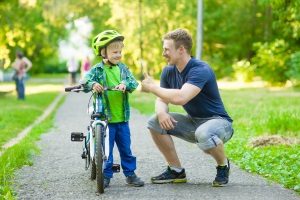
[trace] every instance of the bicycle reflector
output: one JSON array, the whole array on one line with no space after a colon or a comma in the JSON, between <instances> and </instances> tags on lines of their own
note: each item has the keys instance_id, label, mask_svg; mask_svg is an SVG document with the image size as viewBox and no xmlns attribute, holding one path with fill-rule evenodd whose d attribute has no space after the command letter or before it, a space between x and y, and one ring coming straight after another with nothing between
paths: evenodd
<instances>
[{"instance_id":1,"label":"bicycle reflector","mask_svg":"<svg viewBox=\"0 0 300 200\"><path fill-rule=\"evenodd\" d=\"M85 136L84 137L83 133L79 132L72 132L71 135L71 141L75 141L73 142L77 141L80 142L84 140Z\"/></svg>"}]
</instances>

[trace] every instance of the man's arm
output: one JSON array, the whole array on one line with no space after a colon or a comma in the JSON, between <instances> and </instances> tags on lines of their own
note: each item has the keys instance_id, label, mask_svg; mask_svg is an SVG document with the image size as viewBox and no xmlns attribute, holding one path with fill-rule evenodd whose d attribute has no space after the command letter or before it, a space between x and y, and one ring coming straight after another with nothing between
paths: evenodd
<instances>
[{"instance_id":1,"label":"man's arm","mask_svg":"<svg viewBox=\"0 0 300 200\"><path fill-rule=\"evenodd\" d=\"M155 104L155 111L157 115L161 114L162 113L167 113L169 112L168 105L168 104L164 102L159 98L157 98Z\"/></svg>"},{"instance_id":2,"label":"man's arm","mask_svg":"<svg viewBox=\"0 0 300 200\"><path fill-rule=\"evenodd\" d=\"M169 130L174 129L175 125L177 122L168 112L168 104L161 99L157 97L155 105L155 109L158 120L159 123L162 129Z\"/></svg>"},{"instance_id":3,"label":"man's arm","mask_svg":"<svg viewBox=\"0 0 300 200\"><path fill-rule=\"evenodd\" d=\"M194 85L187 83L184 84L181 89L167 89L157 86L152 78L145 74L145 78L142 82L142 91L149 92L153 93L154 94L158 97L164 102L173 104L178 105L184 105L196 96L201 90L200 88Z\"/></svg>"},{"instance_id":4,"label":"man's arm","mask_svg":"<svg viewBox=\"0 0 300 200\"><path fill-rule=\"evenodd\" d=\"M151 92L162 99L164 101L172 104L179 105L184 105L196 96L201 90L200 88L191 84L187 83L185 83L182 87L181 89L168 89L162 88L156 85L152 87Z\"/></svg>"}]
</instances>

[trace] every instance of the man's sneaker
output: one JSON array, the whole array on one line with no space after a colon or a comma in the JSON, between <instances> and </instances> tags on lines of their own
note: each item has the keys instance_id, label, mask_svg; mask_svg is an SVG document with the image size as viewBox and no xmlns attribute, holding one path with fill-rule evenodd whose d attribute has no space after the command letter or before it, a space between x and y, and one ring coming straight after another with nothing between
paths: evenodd
<instances>
[{"instance_id":1,"label":"man's sneaker","mask_svg":"<svg viewBox=\"0 0 300 200\"><path fill-rule=\"evenodd\" d=\"M173 170L168 166L166 170L161 174L157 176L151 178L152 183L156 184L171 183L186 183L187 181L185 171L183 168L181 172L175 172L177 171Z\"/></svg>"},{"instance_id":2,"label":"man's sneaker","mask_svg":"<svg viewBox=\"0 0 300 200\"><path fill-rule=\"evenodd\" d=\"M108 178L104 177L104 188L110 187L109 186L110 182L110 178Z\"/></svg>"},{"instance_id":3,"label":"man's sneaker","mask_svg":"<svg viewBox=\"0 0 300 200\"><path fill-rule=\"evenodd\" d=\"M141 187L144 186L144 182L135 174L134 174L130 176L127 176L126 179L126 183L131 186L137 187Z\"/></svg>"},{"instance_id":4,"label":"man's sneaker","mask_svg":"<svg viewBox=\"0 0 300 200\"><path fill-rule=\"evenodd\" d=\"M217 187L221 187L226 186L227 182L228 184L229 178L230 164L228 158L227 160L227 165L223 166L218 166L216 167L217 171L217 174L214 181L213 180L212 186Z\"/></svg>"}]
</instances>

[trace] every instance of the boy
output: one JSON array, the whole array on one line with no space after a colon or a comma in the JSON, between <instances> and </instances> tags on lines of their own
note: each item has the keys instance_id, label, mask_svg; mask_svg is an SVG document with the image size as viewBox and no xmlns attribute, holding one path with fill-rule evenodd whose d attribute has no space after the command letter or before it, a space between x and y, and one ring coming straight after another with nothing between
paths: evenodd
<instances>
[{"instance_id":1,"label":"boy","mask_svg":"<svg viewBox=\"0 0 300 200\"><path fill-rule=\"evenodd\" d=\"M137 88L138 84L126 65L120 62L122 54L124 36L120 35L117 31L111 30L106 30L94 37L92 43L92 47L96 55L102 57L102 61L94 66L85 76L85 84L84 86L87 91L93 90L97 92L103 92L104 96L103 101L107 112L108 118L110 153L104 169L104 186L108 187L113 174L112 168L113 164L113 151L114 143L115 141L119 150L123 172L126 177L126 181L128 185L139 187L144 185L144 183L134 172L136 168L136 157L132 155L130 147L131 142L130 135L130 131L128 123L130 112L128 97L128 92L131 92ZM113 87L117 90L121 90L123 92L117 91L103 91L107 87Z\"/></svg>"}]
</instances>

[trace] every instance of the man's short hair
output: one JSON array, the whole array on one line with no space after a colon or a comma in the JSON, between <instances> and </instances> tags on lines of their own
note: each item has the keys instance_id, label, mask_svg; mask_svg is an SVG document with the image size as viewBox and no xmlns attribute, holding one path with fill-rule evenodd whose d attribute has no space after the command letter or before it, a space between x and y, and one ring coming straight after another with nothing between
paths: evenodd
<instances>
[{"instance_id":1,"label":"man's short hair","mask_svg":"<svg viewBox=\"0 0 300 200\"><path fill-rule=\"evenodd\" d=\"M182 29L176 29L164 35L163 40L173 40L175 45L176 50L177 49L182 45L186 49L189 54L191 54L192 44L192 38L191 36L186 30Z\"/></svg>"}]
</instances>

